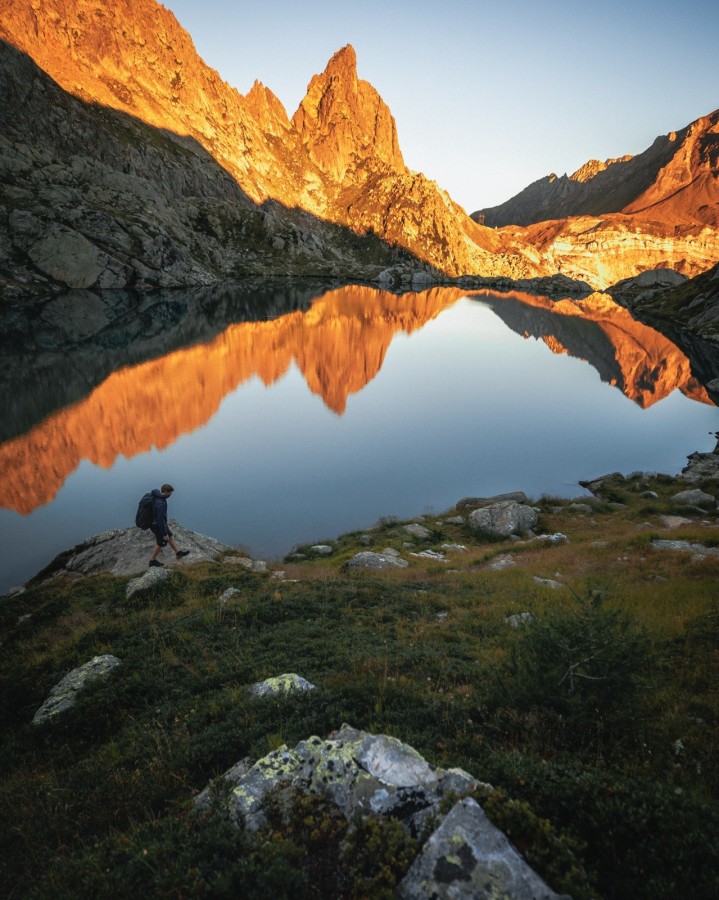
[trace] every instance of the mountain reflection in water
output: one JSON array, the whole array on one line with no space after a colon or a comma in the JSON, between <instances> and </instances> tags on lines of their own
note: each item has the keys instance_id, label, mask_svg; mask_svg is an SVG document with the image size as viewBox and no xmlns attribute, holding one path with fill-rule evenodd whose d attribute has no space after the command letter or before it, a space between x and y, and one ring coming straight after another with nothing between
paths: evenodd
<instances>
[{"instance_id":1,"label":"mountain reflection in water","mask_svg":"<svg viewBox=\"0 0 719 900\"><path fill-rule=\"evenodd\" d=\"M692 375L688 359L670 340L634 319L604 295L558 301L527 294L470 293L451 287L401 295L357 285L331 290L314 298L312 287L273 286L271 298L257 290L251 297L225 289L192 293L180 298L146 298L142 309L132 310L121 302L115 316L96 306L97 332L82 339L69 332L77 347L33 353L30 373L49 374L54 389L53 402L62 406L62 384L71 398L87 384L89 395L55 412L22 434L0 445L0 506L24 514L50 502L82 460L110 469L120 455L127 458L170 446L180 437L204 426L216 413L225 397L250 379L258 378L267 386L277 383L294 363L308 386L334 414L343 415L349 395L360 392L380 371L393 338L399 333L413 334L463 297L478 298L519 335L541 338L552 351L588 360L601 377L646 409L677 389L697 402L712 403L705 390ZM28 377L25 396L16 384L8 394L19 418L32 417L32 410L41 409L42 377ZM52 301L58 308L44 318L72 326L72 306L82 300L76 295ZM213 339L132 364L164 347L181 345L219 330ZM255 318L223 326L225 318Z\"/></svg>"}]
</instances>

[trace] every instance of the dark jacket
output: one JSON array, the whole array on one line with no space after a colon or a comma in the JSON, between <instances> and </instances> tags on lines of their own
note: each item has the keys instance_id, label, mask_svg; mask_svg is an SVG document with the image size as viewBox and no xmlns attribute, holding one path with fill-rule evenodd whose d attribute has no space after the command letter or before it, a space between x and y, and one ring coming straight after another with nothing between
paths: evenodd
<instances>
[{"instance_id":1,"label":"dark jacket","mask_svg":"<svg viewBox=\"0 0 719 900\"><path fill-rule=\"evenodd\" d=\"M157 530L161 534L168 534L167 513L167 499L158 488L151 491L153 496L152 507L152 524L153 530Z\"/></svg>"}]
</instances>

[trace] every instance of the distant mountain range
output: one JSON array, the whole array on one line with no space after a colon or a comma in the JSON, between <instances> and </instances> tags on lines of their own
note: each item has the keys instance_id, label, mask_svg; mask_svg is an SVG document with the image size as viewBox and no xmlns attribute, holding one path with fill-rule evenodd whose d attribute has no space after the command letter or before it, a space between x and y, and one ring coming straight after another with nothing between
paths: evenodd
<instances>
[{"instance_id":1,"label":"distant mountain range","mask_svg":"<svg viewBox=\"0 0 719 900\"><path fill-rule=\"evenodd\" d=\"M471 217L493 227L512 225L527 226L538 222L575 216L602 216L618 212L635 221L673 226L681 225L718 227L719 223L719 109L678 131L658 137L648 149L636 156L627 156L602 162L592 159L571 176L552 174L535 182L501 205L476 211Z\"/></svg>"},{"instance_id":2,"label":"distant mountain range","mask_svg":"<svg viewBox=\"0 0 719 900\"><path fill-rule=\"evenodd\" d=\"M312 78L305 97L291 118L271 90L258 83L243 97L200 59L190 38L171 13L154 0L49 0L40 4L6 0L0 11L0 232L0 284L13 293L61 288L126 289L209 284L249 274L321 275L398 284L413 278L419 285L464 276L519 279L559 273L601 289L651 268L668 267L692 277L719 261L717 218L717 112L663 139L637 157L589 164L571 177L543 179L503 206L484 211L485 225L478 224L435 183L405 167L393 116L373 86L358 77L355 51L348 45L333 56L323 73Z\"/></svg>"}]
</instances>

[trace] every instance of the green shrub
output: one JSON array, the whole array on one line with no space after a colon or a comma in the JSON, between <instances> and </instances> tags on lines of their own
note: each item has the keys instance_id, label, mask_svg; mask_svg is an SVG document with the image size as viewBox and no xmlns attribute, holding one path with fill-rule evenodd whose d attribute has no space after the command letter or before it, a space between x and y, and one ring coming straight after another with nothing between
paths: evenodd
<instances>
[{"instance_id":1,"label":"green shrub","mask_svg":"<svg viewBox=\"0 0 719 900\"><path fill-rule=\"evenodd\" d=\"M549 714L547 718L554 728L553 740L563 737L572 747L595 746L610 732L627 736L637 723L637 697L648 656L647 637L633 625L629 617L619 610L607 609L599 592L591 591L583 598L575 597L568 609L557 607L525 629L519 641L513 646L494 699L498 706L526 712L533 710Z\"/></svg>"}]
</instances>

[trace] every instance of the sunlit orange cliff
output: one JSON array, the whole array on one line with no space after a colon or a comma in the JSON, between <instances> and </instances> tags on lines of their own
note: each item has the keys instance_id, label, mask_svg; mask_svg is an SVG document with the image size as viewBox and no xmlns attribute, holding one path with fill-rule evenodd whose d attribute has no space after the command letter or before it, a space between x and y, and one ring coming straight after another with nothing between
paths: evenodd
<instances>
[{"instance_id":1,"label":"sunlit orange cliff","mask_svg":"<svg viewBox=\"0 0 719 900\"><path fill-rule=\"evenodd\" d=\"M55 414L24 435L0 446L0 470L6 474L0 485L0 506L26 514L51 500L82 459L109 468L119 455L128 457L166 446L204 424L215 414L225 396L254 376L267 385L277 382L295 363L312 391L339 415L345 410L348 396L361 390L379 373L394 334L415 332L466 294L455 288L441 288L402 296L358 286L330 292L315 302L307 312L293 312L275 320L234 324L214 341L169 354L163 358L114 372L83 401ZM580 321L599 328L606 337L612 358L608 378L639 404L648 407L677 388L698 401L710 402L703 389L692 376L687 359L669 340L637 322L606 298L598 295L582 301L552 301L524 293L493 297L494 311L518 309L525 318L518 327L536 331L554 352L582 353L582 348L570 348L549 332L552 327L562 336L563 322ZM167 395L166 384L173 384L176 403ZM537 325L539 313L549 316Z\"/></svg>"}]
</instances>

